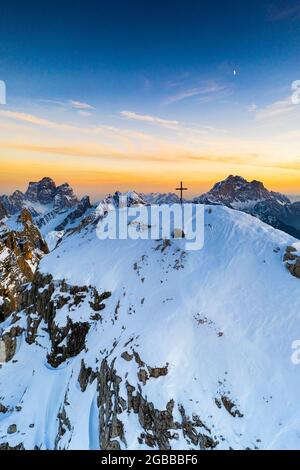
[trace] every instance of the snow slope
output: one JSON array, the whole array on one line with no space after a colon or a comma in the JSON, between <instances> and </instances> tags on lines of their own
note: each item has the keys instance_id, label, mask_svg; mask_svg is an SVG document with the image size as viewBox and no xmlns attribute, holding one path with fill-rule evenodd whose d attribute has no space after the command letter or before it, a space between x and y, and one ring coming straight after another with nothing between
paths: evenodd
<instances>
[{"instance_id":1,"label":"snow slope","mask_svg":"<svg viewBox=\"0 0 300 470\"><path fill-rule=\"evenodd\" d=\"M69 317L74 322L89 322L90 328L85 339L85 349L54 368L46 359L51 347L47 325L44 321L40 324L36 341L30 345L20 335L14 360L2 365L0 372L0 401L9 411L0 414L0 442L15 446L22 443L26 449L39 448L97 449L101 444L105 430L101 423L101 415L108 410L101 406L101 380L108 380L109 372L103 373L103 360L112 365L119 378L119 394L125 401L128 393L126 383L136 388L158 410L165 410L170 400L174 400L173 421L181 421L181 404L190 420L200 418L202 431L214 440L217 449L288 449L300 449L300 410L298 404L300 380L300 368L291 362L292 342L300 336L300 281L289 274L282 261L286 246L296 242L293 238L264 224L254 217L220 206L210 206L205 211L205 243L202 251L188 252L184 251L184 240L171 240L171 244L149 240L97 240L93 222L65 237L62 241L40 264L40 272L52 274L54 280L65 280L68 285L93 286L101 292L110 292L99 320L91 319L91 308L87 299L69 311L66 305L59 309L54 320L59 327L66 325ZM146 429L140 415L127 408L117 415L123 426L125 439L117 435L111 437L123 449L149 448L143 434L154 434L153 430ZM182 429L177 428L169 442L172 449L194 449L200 447ZM98 382L94 379L82 392L78 380L83 358L86 365L98 373ZM26 328L26 314L21 312L16 325ZM150 376L153 368L164 370L157 378ZM1 326L5 332L11 329L10 318ZM12 435L6 432L14 423L17 429ZM140 370L145 370L148 376L144 381ZM58 430L63 420L64 433Z\"/></svg>"}]
</instances>

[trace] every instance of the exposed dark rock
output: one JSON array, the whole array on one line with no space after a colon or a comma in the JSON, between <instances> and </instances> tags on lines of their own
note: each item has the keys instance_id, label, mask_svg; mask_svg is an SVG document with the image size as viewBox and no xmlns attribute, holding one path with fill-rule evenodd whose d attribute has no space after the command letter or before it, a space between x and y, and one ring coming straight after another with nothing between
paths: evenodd
<instances>
[{"instance_id":1,"label":"exposed dark rock","mask_svg":"<svg viewBox=\"0 0 300 470\"><path fill-rule=\"evenodd\" d=\"M58 430L55 440L54 447L55 450L60 450L59 443L60 439L64 436L67 431L71 431L72 429L71 423L67 415L64 404L58 414L57 418L59 423Z\"/></svg>"},{"instance_id":2,"label":"exposed dark rock","mask_svg":"<svg viewBox=\"0 0 300 470\"><path fill-rule=\"evenodd\" d=\"M0 413L4 413L3 414L7 412L9 409L7 407L0 403Z\"/></svg>"},{"instance_id":3,"label":"exposed dark rock","mask_svg":"<svg viewBox=\"0 0 300 470\"><path fill-rule=\"evenodd\" d=\"M4 205L1 201L0 199L0 220L1 220L6 217L8 216L7 210L6 210Z\"/></svg>"},{"instance_id":4,"label":"exposed dark rock","mask_svg":"<svg viewBox=\"0 0 300 470\"><path fill-rule=\"evenodd\" d=\"M122 353L121 356L122 358L128 362L129 362L133 359L133 355L130 354L126 351Z\"/></svg>"},{"instance_id":5,"label":"exposed dark rock","mask_svg":"<svg viewBox=\"0 0 300 470\"><path fill-rule=\"evenodd\" d=\"M133 353L135 360L139 367L144 367L145 365L145 364L140 357L140 355L135 351L133 351Z\"/></svg>"},{"instance_id":6,"label":"exposed dark rock","mask_svg":"<svg viewBox=\"0 0 300 470\"><path fill-rule=\"evenodd\" d=\"M43 255L48 253L48 248L39 231L32 222L32 218L28 210L24 209L20 215L19 220L23 226L23 230L15 231L5 230L1 233L0 246L0 251L3 255L0 264L0 294L4 300L0 306L0 322L6 318L13 312L18 310L20 301L19 296L21 287L24 283L32 281L34 276L34 269L38 264Z\"/></svg>"},{"instance_id":7,"label":"exposed dark rock","mask_svg":"<svg viewBox=\"0 0 300 470\"><path fill-rule=\"evenodd\" d=\"M72 212L66 217L62 223L55 228L55 230L60 231L61 231L65 230L66 226L73 223L78 219L83 216L86 212L86 211L92 207L90 200L88 196L85 196L79 203L73 212Z\"/></svg>"},{"instance_id":8,"label":"exposed dark rock","mask_svg":"<svg viewBox=\"0 0 300 470\"><path fill-rule=\"evenodd\" d=\"M149 378L146 370L144 369L139 369L138 373L137 374L139 381L143 383L144 386Z\"/></svg>"},{"instance_id":9,"label":"exposed dark rock","mask_svg":"<svg viewBox=\"0 0 300 470\"><path fill-rule=\"evenodd\" d=\"M13 424L9 426L7 430L7 434L15 434L17 432L17 428L16 424Z\"/></svg>"},{"instance_id":10,"label":"exposed dark rock","mask_svg":"<svg viewBox=\"0 0 300 470\"><path fill-rule=\"evenodd\" d=\"M149 366L147 366L149 373L150 377L155 379L160 377L162 376L166 376L168 373L168 363L165 367L159 368L153 368Z\"/></svg>"},{"instance_id":11,"label":"exposed dark rock","mask_svg":"<svg viewBox=\"0 0 300 470\"><path fill-rule=\"evenodd\" d=\"M107 299L111 296L111 292L105 292L101 294L100 295L96 289L94 291L94 299L91 303L90 301L90 306L93 310L97 312L102 310L105 308L105 304L102 302Z\"/></svg>"},{"instance_id":12,"label":"exposed dark rock","mask_svg":"<svg viewBox=\"0 0 300 470\"><path fill-rule=\"evenodd\" d=\"M300 255L296 254L297 252L296 248L292 246L288 246L284 255L283 260L285 263L286 261L286 266L289 271L293 276L299 278L300 280Z\"/></svg>"},{"instance_id":13,"label":"exposed dark rock","mask_svg":"<svg viewBox=\"0 0 300 470\"><path fill-rule=\"evenodd\" d=\"M21 443L16 446L10 446L9 443L4 443L0 444L0 451L4 450L19 451L24 451L25 449L23 444Z\"/></svg>"},{"instance_id":14,"label":"exposed dark rock","mask_svg":"<svg viewBox=\"0 0 300 470\"><path fill-rule=\"evenodd\" d=\"M80 385L81 391L84 392L89 384L91 384L97 377L97 373L93 371L94 370L90 367L86 367L84 360L82 358L81 363L81 367L78 379L78 381Z\"/></svg>"},{"instance_id":15,"label":"exposed dark rock","mask_svg":"<svg viewBox=\"0 0 300 470\"><path fill-rule=\"evenodd\" d=\"M153 403L149 403L145 397L143 397L141 389L137 389L126 381L127 397L127 409L128 413L132 412L138 415L139 422L144 430L139 439L139 443L144 443L151 448L156 447L162 450L167 450L171 449L171 441L178 438L178 431L182 430L184 437L188 440L194 443L194 445L204 449L213 448L217 446L218 442L211 436L211 432L203 423L197 415L194 415L192 419L188 418L185 413L184 407L180 405L179 409L182 419L181 423L174 421L173 414L175 403L171 399L167 404L165 410L161 410L155 409Z\"/></svg>"},{"instance_id":16,"label":"exposed dark rock","mask_svg":"<svg viewBox=\"0 0 300 470\"><path fill-rule=\"evenodd\" d=\"M291 246L287 246L286 251L289 252L296 252L297 251L295 247Z\"/></svg>"},{"instance_id":17,"label":"exposed dark rock","mask_svg":"<svg viewBox=\"0 0 300 470\"><path fill-rule=\"evenodd\" d=\"M42 319L41 317L37 317L33 318L33 316L29 315L28 314L27 319L26 338L25 338L28 344L33 344L36 340L38 328L40 324Z\"/></svg>"},{"instance_id":18,"label":"exposed dark rock","mask_svg":"<svg viewBox=\"0 0 300 470\"><path fill-rule=\"evenodd\" d=\"M24 207L24 194L20 191L16 190L11 196L5 196L5 195L0 197L1 202L3 205L6 211L9 215L12 215L17 213L21 211Z\"/></svg>"},{"instance_id":19,"label":"exposed dark rock","mask_svg":"<svg viewBox=\"0 0 300 470\"><path fill-rule=\"evenodd\" d=\"M102 311L105 307L104 301L112 295L107 292L100 294L94 287L80 286L69 286L63 281L53 281L52 275L43 275L37 270L33 277L32 284L23 286L18 295L18 301L14 307L16 312L20 311L24 311L27 316L27 326L25 330L25 338L28 344L32 344L36 342L39 328L42 321L45 321L51 342L51 351L48 357L48 361L53 367L57 367L68 358L73 357L80 353L85 348L85 339L90 327L89 323L72 321L68 316L66 325L62 327L58 327L55 322L56 311L66 305L70 312L83 301L88 294L93 300L92 304L96 303L96 309L100 304ZM9 332L3 335L1 339L4 345L6 360L10 360L14 356L16 349L16 338L21 335L24 330L19 327L12 327ZM2 352L3 346L0 347Z\"/></svg>"},{"instance_id":20,"label":"exposed dark rock","mask_svg":"<svg viewBox=\"0 0 300 470\"><path fill-rule=\"evenodd\" d=\"M98 385L99 429L99 438L100 448L103 450L115 450L120 449L120 445L116 438L119 438L126 446L126 442L123 424L118 417L126 408L126 401L120 397L120 382L123 380L118 376L114 367L114 362L109 366L106 359L102 361L98 377Z\"/></svg>"},{"instance_id":21,"label":"exposed dark rock","mask_svg":"<svg viewBox=\"0 0 300 470\"><path fill-rule=\"evenodd\" d=\"M85 339L90 327L90 326L87 322L81 323L80 322L74 323L69 318L66 327L59 327L53 322L50 329L50 338L52 347L50 353L47 357L48 362L52 367L56 368L67 359L78 355L85 347ZM62 341L66 344L61 345Z\"/></svg>"},{"instance_id":22,"label":"exposed dark rock","mask_svg":"<svg viewBox=\"0 0 300 470\"><path fill-rule=\"evenodd\" d=\"M243 416L243 415L237 408L234 402L226 396L224 394L221 398L221 400L225 408L231 416L236 417L242 418Z\"/></svg>"},{"instance_id":23,"label":"exposed dark rock","mask_svg":"<svg viewBox=\"0 0 300 470\"><path fill-rule=\"evenodd\" d=\"M24 196L29 200L33 202L39 202L42 204L49 204L52 200L55 194L56 186L52 179L48 177L44 177L43 179L38 182L30 182L27 190Z\"/></svg>"},{"instance_id":24,"label":"exposed dark rock","mask_svg":"<svg viewBox=\"0 0 300 470\"><path fill-rule=\"evenodd\" d=\"M288 246L284 255L283 260L284 262L289 261L293 261L297 259L297 255L294 254L297 252L296 248L292 246Z\"/></svg>"},{"instance_id":25,"label":"exposed dark rock","mask_svg":"<svg viewBox=\"0 0 300 470\"><path fill-rule=\"evenodd\" d=\"M233 208L235 203L243 204L244 202L247 206L252 201L254 206L259 201L278 201L279 203L286 204L290 203L290 200L284 195L280 193L269 191L264 187L263 183L255 180L250 182L239 176L230 175L224 180L215 184L210 191L194 199L194 203L209 204L223 204Z\"/></svg>"},{"instance_id":26,"label":"exposed dark rock","mask_svg":"<svg viewBox=\"0 0 300 470\"><path fill-rule=\"evenodd\" d=\"M9 331L2 336L1 341L3 341L4 345L4 347L5 361L8 362L13 358L16 352L17 344L17 338L22 334L24 330L18 326L14 327L14 325Z\"/></svg>"}]
</instances>

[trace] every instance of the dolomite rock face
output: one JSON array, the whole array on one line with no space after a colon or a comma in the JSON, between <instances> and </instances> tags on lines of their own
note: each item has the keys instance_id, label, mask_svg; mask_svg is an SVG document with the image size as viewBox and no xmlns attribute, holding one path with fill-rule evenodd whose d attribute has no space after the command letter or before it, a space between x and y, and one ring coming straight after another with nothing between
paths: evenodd
<instances>
[{"instance_id":1,"label":"dolomite rock face","mask_svg":"<svg viewBox=\"0 0 300 470\"><path fill-rule=\"evenodd\" d=\"M19 451L24 451L25 449L23 445L24 444L20 444L16 446L11 446L7 443L3 443L1 444L0 445L0 450L4 450Z\"/></svg>"},{"instance_id":2,"label":"dolomite rock face","mask_svg":"<svg viewBox=\"0 0 300 470\"><path fill-rule=\"evenodd\" d=\"M105 307L105 301L111 296L109 292L100 293L91 286L68 286L65 281L54 282L51 275L44 275L37 271L33 276L31 284L26 286L18 295L18 305L14 321L17 321L19 312L25 313L26 327L22 328L13 324L7 331L3 332L1 337L2 353L6 361L12 360L16 351L16 339L24 332L26 342L30 345L36 343L38 332L43 322L46 327L51 345L51 349L47 356L47 361L52 367L56 368L70 358L77 356L85 347L85 340L91 324L87 321L77 321L67 316L65 325L55 323L56 315L63 309L70 313L83 304L88 305L90 311L88 319L94 321L101 321L101 315L94 318L95 312L102 311Z\"/></svg>"},{"instance_id":3,"label":"dolomite rock face","mask_svg":"<svg viewBox=\"0 0 300 470\"><path fill-rule=\"evenodd\" d=\"M11 360L14 356L16 352L17 346L17 342L18 338L22 335L23 331L23 329L18 326L16 327L12 326L7 333L3 334L1 339L3 356L2 354L3 361L1 362L7 362Z\"/></svg>"},{"instance_id":4,"label":"dolomite rock face","mask_svg":"<svg viewBox=\"0 0 300 470\"><path fill-rule=\"evenodd\" d=\"M24 207L24 194L20 191L16 190L11 196L5 196L5 195L0 197L1 202L3 205L7 214L15 214L21 212Z\"/></svg>"},{"instance_id":5,"label":"dolomite rock face","mask_svg":"<svg viewBox=\"0 0 300 470\"><path fill-rule=\"evenodd\" d=\"M73 190L67 182L57 187L55 183L50 177L44 177L43 179L37 182L30 182L27 190L24 195L24 199L34 203L38 202L43 205L47 205L52 203L54 200L54 208L57 210L61 210L70 207L75 206L79 202L74 194Z\"/></svg>"},{"instance_id":6,"label":"dolomite rock face","mask_svg":"<svg viewBox=\"0 0 300 470\"><path fill-rule=\"evenodd\" d=\"M0 221L6 217L8 216L8 214L2 202L0 200Z\"/></svg>"},{"instance_id":7,"label":"dolomite rock face","mask_svg":"<svg viewBox=\"0 0 300 470\"><path fill-rule=\"evenodd\" d=\"M75 194L71 186L67 183L57 186L55 182L49 177L45 177L38 181L29 183L28 188L26 192L16 191L10 196L0 196L0 220L20 215L24 209L29 211L33 219L34 225L40 229L45 238L49 232L59 232L74 228L92 207L88 195L79 200Z\"/></svg>"},{"instance_id":8,"label":"dolomite rock face","mask_svg":"<svg viewBox=\"0 0 300 470\"><path fill-rule=\"evenodd\" d=\"M2 340L4 339L0 340L0 363L5 362L6 362L6 357L7 359L6 352L6 348L4 340Z\"/></svg>"},{"instance_id":9,"label":"dolomite rock face","mask_svg":"<svg viewBox=\"0 0 300 470\"><path fill-rule=\"evenodd\" d=\"M31 213L25 208L19 216L18 221L20 230L10 230L4 223L0 229L0 299L3 299L0 303L0 321L3 321L9 314L18 309L19 301L19 293L22 285L32 280L36 269L41 258L49 252L47 245L36 226L33 223Z\"/></svg>"},{"instance_id":10,"label":"dolomite rock face","mask_svg":"<svg viewBox=\"0 0 300 470\"><path fill-rule=\"evenodd\" d=\"M262 182L256 181L250 182L239 176L230 175L229 177L222 181L215 184L213 188L208 192L194 199L194 203L207 204L221 204L239 210L244 211L256 217L275 228L283 231L300 240L300 202L291 202L289 198L285 195L280 193L267 190Z\"/></svg>"},{"instance_id":11,"label":"dolomite rock face","mask_svg":"<svg viewBox=\"0 0 300 470\"><path fill-rule=\"evenodd\" d=\"M275 201L284 204L290 203L290 200L284 195L280 193L266 190L262 182L254 180L250 182L239 176L230 175L224 180L215 184L213 188L208 192L194 199L194 203L209 204L223 204L230 207L237 207L241 208L246 207L254 207L259 201Z\"/></svg>"},{"instance_id":12,"label":"dolomite rock face","mask_svg":"<svg viewBox=\"0 0 300 470\"><path fill-rule=\"evenodd\" d=\"M300 254L295 247L291 246L288 246L284 255L283 261L285 262L287 268L294 277L296 277L300 279Z\"/></svg>"},{"instance_id":13,"label":"dolomite rock face","mask_svg":"<svg viewBox=\"0 0 300 470\"><path fill-rule=\"evenodd\" d=\"M162 410L156 409L153 403L149 402L143 394L141 386L134 387L126 380L125 382L127 394L123 397L120 391L120 385L123 380L117 373L114 361L109 365L105 359L101 364L100 370L98 376L98 388L99 396L98 400L99 412L99 431L100 447L104 450L116 450L120 449L120 441L126 445L126 437L122 420L122 416L133 414L137 416L141 430L140 434L138 438L139 442L151 448L158 448L162 450L170 450L172 442L178 440L179 436L178 432L182 432L186 440L196 446L202 449L212 449L216 447L218 443L212 436L211 430L206 427L198 416L194 415L192 419L186 415L185 409L181 404L178 408L181 418L179 422L176 421L173 415L175 405L174 400L170 400Z\"/></svg>"},{"instance_id":14,"label":"dolomite rock face","mask_svg":"<svg viewBox=\"0 0 300 470\"><path fill-rule=\"evenodd\" d=\"M84 215L88 210L92 208L92 206L90 200L88 196L85 196L80 202L79 200L77 207L64 219L62 223L57 226L55 230L60 231L64 230L67 225L72 223Z\"/></svg>"}]
</instances>

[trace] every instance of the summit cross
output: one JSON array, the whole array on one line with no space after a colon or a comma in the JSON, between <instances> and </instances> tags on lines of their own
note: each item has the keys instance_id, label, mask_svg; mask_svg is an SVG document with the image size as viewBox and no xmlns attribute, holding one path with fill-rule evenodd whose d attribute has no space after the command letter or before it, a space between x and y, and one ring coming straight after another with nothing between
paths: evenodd
<instances>
[{"instance_id":1,"label":"summit cross","mask_svg":"<svg viewBox=\"0 0 300 470\"><path fill-rule=\"evenodd\" d=\"M187 189L189 188L185 188L183 187L183 183L182 180L179 188L176 188L176 191L180 191L180 202L182 205L183 201L183 191L189 190Z\"/></svg>"}]
</instances>

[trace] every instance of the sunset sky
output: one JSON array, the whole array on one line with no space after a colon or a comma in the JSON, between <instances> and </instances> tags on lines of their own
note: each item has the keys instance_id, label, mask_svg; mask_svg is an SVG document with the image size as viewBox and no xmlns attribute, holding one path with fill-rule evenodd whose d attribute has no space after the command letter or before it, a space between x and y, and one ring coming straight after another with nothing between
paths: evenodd
<instances>
[{"instance_id":1,"label":"sunset sky","mask_svg":"<svg viewBox=\"0 0 300 470\"><path fill-rule=\"evenodd\" d=\"M95 199L115 190L172 191L181 179L190 188L189 196L200 194L217 181L231 174L238 174L247 178L261 180L271 189L300 194L300 106L292 102L292 82L300 79L300 1L271 1L133 0L73 0L69 2L29 0L25 2L12 0L1 3L0 24L0 79L7 83L7 105L0 105L0 193L9 193L15 189L25 189L28 182L48 175L60 183L67 181L73 185L79 195L90 194Z\"/></svg>"}]
</instances>

